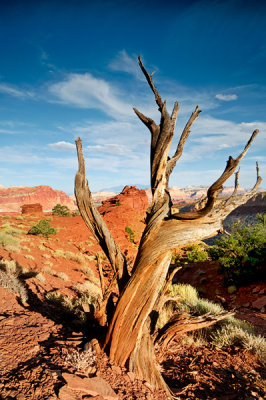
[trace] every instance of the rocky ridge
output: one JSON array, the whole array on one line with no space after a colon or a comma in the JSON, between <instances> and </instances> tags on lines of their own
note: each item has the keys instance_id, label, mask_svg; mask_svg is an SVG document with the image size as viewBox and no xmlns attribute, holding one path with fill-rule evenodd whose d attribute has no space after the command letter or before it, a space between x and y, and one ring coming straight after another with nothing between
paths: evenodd
<instances>
[{"instance_id":1,"label":"rocky ridge","mask_svg":"<svg viewBox=\"0 0 266 400\"><path fill-rule=\"evenodd\" d=\"M57 204L66 205L71 210L75 210L76 208L73 200L62 191L52 189L50 186L42 185L41 186L31 187L18 187L0 188L0 212L21 212L21 206L27 204L40 203L44 211L50 211Z\"/></svg>"}]
</instances>

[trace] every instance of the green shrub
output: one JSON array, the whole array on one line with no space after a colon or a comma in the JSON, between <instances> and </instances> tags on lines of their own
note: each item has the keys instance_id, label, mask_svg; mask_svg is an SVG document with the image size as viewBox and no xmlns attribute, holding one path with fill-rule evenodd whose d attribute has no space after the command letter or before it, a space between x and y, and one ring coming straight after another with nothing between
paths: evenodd
<instances>
[{"instance_id":1,"label":"green shrub","mask_svg":"<svg viewBox=\"0 0 266 400\"><path fill-rule=\"evenodd\" d=\"M185 255L182 257L185 259L189 262L204 262L208 260L209 260L209 254L205 246L201 244L197 244L199 245L194 245L186 247L184 250L185 250Z\"/></svg>"},{"instance_id":2,"label":"green shrub","mask_svg":"<svg viewBox=\"0 0 266 400\"><path fill-rule=\"evenodd\" d=\"M257 217L257 222L255 225L247 226L239 226L239 224L233 225L232 231L231 235L226 235L215 241L214 245L209 247L209 253L212 259L219 261L222 271L225 275L225 280L228 285L235 283L239 285L252 282L253 280L258 279L263 275L263 268L266 264L266 215L262 216L258 214Z\"/></svg>"},{"instance_id":3,"label":"green shrub","mask_svg":"<svg viewBox=\"0 0 266 400\"><path fill-rule=\"evenodd\" d=\"M125 230L129 235L131 244L132 243L134 242L135 235L133 231L130 227L126 226L125 229Z\"/></svg>"},{"instance_id":4,"label":"green shrub","mask_svg":"<svg viewBox=\"0 0 266 400\"><path fill-rule=\"evenodd\" d=\"M115 203L116 206L120 206L121 204L120 200L117 200Z\"/></svg>"},{"instance_id":5,"label":"green shrub","mask_svg":"<svg viewBox=\"0 0 266 400\"><path fill-rule=\"evenodd\" d=\"M41 235L45 237L49 237L49 235L55 235L57 232L55 228L51 227L49 221L45 220L40 220L37 225L34 225L28 232L28 234L37 235Z\"/></svg>"},{"instance_id":6,"label":"green shrub","mask_svg":"<svg viewBox=\"0 0 266 400\"><path fill-rule=\"evenodd\" d=\"M68 207L64 205L58 204L52 209L52 214L55 215L57 215L67 217L71 216L71 213Z\"/></svg>"}]
</instances>

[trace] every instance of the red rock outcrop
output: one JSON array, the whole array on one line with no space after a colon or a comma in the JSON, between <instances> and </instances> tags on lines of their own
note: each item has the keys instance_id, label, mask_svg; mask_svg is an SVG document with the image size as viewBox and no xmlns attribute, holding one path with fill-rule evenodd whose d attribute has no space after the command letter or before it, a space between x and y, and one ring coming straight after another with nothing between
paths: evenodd
<instances>
[{"instance_id":1,"label":"red rock outcrop","mask_svg":"<svg viewBox=\"0 0 266 400\"><path fill-rule=\"evenodd\" d=\"M133 258L136 252L135 245L138 244L142 233L145 227L144 220L146 216L146 212L148 205L148 199L145 190L140 190L133 187L126 186L120 194L110 199L104 201L102 206L98 208L111 232L114 238L117 242L122 250L122 251L126 251L128 257ZM126 228L130 228L133 234L131 237L127 232ZM128 245L131 240L132 244Z\"/></svg>"},{"instance_id":2,"label":"red rock outcrop","mask_svg":"<svg viewBox=\"0 0 266 400\"><path fill-rule=\"evenodd\" d=\"M122 209L120 207L120 213L122 210L132 209L137 210L141 212L146 210L148 206L148 199L145 190L139 190L134 186L128 187L130 186L125 186L123 190L120 194L106 200L105 200L100 208L100 212L104 214L106 211L110 211L110 208L120 206L122 206Z\"/></svg>"},{"instance_id":3,"label":"red rock outcrop","mask_svg":"<svg viewBox=\"0 0 266 400\"><path fill-rule=\"evenodd\" d=\"M41 204L37 203L33 204L26 204L21 206L21 213L24 214L40 213L44 212L43 211Z\"/></svg>"},{"instance_id":4,"label":"red rock outcrop","mask_svg":"<svg viewBox=\"0 0 266 400\"><path fill-rule=\"evenodd\" d=\"M40 203L44 211L50 211L57 203L68 206L72 210L77 209L73 201L62 191L52 189L50 186L46 186L42 186L30 187L18 187L0 188L0 211L8 212L11 211L20 212L21 206L27 204Z\"/></svg>"}]
</instances>

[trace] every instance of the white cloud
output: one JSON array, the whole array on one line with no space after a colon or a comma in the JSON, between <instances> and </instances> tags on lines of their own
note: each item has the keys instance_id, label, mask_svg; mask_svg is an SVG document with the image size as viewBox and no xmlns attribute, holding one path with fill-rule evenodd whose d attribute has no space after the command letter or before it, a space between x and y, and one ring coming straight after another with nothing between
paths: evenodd
<instances>
[{"instance_id":1,"label":"white cloud","mask_svg":"<svg viewBox=\"0 0 266 400\"><path fill-rule=\"evenodd\" d=\"M127 116L132 115L132 106L121 100L117 97L116 89L112 87L109 83L102 79L96 78L89 73L84 74L69 74L64 81L55 83L50 86L49 90L60 102L82 108L91 108L100 109L106 113L115 116ZM118 97L122 98L121 92Z\"/></svg>"},{"instance_id":2,"label":"white cloud","mask_svg":"<svg viewBox=\"0 0 266 400\"><path fill-rule=\"evenodd\" d=\"M227 94L229 95L223 94L217 94L215 97L220 100L225 101L230 101L237 100L238 96L235 94Z\"/></svg>"},{"instance_id":3,"label":"white cloud","mask_svg":"<svg viewBox=\"0 0 266 400\"><path fill-rule=\"evenodd\" d=\"M139 67L137 55L135 55L129 56L125 50L121 50L117 55L109 64L109 68L114 71L120 71L128 73L134 76L138 79L144 81L145 81L145 78L142 72Z\"/></svg>"},{"instance_id":4,"label":"white cloud","mask_svg":"<svg viewBox=\"0 0 266 400\"><path fill-rule=\"evenodd\" d=\"M123 155L127 155L128 151L128 149L127 147L123 145L113 144L106 144L102 145L89 145L85 147L90 151L97 152L109 153L112 154Z\"/></svg>"},{"instance_id":5,"label":"white cloud","mask_svg":"<svg viewBox=\"0 0 266 400\"><path fill-rule=\"evenodd\" d=\"M0 83L0 92L3 93L7 94L11 96L19 98L32 97L34 96L34 93L31 91L22 90L17 88L13 85L8 84L4 83Z\"/></svg>"},{"instance_id":6,"label":"white cloud","mask_svg":"<svg viewBox=\"0 0 266 400\"><path fill-rule=\"evenodd\" d=\"M76 146L72 143L67 142L63 141L59 141L61 142L53 143L49 144L49 148L50 147L56 150L69 151L73 152L74 150L75 152Z\"/></svg>"}]
</instances>

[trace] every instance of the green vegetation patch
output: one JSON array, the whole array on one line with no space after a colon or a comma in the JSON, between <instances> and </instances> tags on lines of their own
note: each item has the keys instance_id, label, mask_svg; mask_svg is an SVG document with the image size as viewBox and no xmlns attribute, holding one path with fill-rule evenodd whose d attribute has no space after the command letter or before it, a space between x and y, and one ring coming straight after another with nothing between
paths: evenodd
<instances>
[{"instance_id":1,"label":"green vegetation patch","mask_svg":"<svg viewBox=\"0 0 266 400\"><path fill-rule=\"evenodd\" d=\"M135 234L134 232L130 227L126 226L125 229L126 233L127 233L129 234L130 242L133 243L135 238Z\"/></svg>"},{"instance_id":2,"label":"green vegetation patch","mask_svg":"<svg viewBox=\"0 0 266 400\"><path fill-rule=\"evenodd\" d=\"M218 260L222 270L225 276L225 280L228 285L236 284L238 285L250 283L255 280L260 279L265 271L266 261L266 215L263 216L258 214L256 224L249 226L234 224L232 230L231 235L223 235L220 239L216 240L214 245L209 247L209 253L213 260Z\"/></svg>"},{"instance_id":3,"label":"green vegetation patch","mask_svg":"<svg viewBox=\"0 0 266 400\"><path fill-rule=\"evenodd\" d=\"M45 220L40 220L37 224L30 228L30 229L28 232L28 234L36 235L40 235L48 238L50 236L48 235L53 235L57 234L57 230L50 225L49 221Z\"/></svg>"},{"instance_id":4,"label":"green vegetation patch","mask_svg":"<svg viewBox=\"0 0 266 400\"><path fill-rule=\"evenodd\" d=\"M67 206L59 204L57 204L52 210L52 215L56 215L66 217L72 216L71 215L70 209Z\"/></svg>"}]
</instances>

